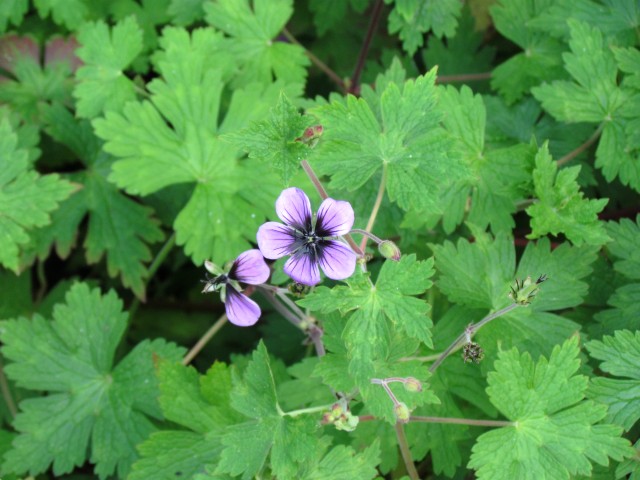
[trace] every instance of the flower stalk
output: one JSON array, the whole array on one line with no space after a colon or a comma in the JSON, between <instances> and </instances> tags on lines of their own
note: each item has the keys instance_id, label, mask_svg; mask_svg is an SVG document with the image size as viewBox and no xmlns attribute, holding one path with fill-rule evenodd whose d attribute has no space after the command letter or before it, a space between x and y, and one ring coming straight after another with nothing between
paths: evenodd
<instances>
[{"instance_id":1,"label":"flower stalk","mask_svg":"<svg viewBox=\"0 0 640 480\"><path fill-rule=\"evenodd\" d=\"M186 366L190 364L191 362L200 352L206 345L218 332L224 326L228 319L226 314L223 314L205 333L191 349L185 356L182 361L182 365Z\"/></svg>"}]
</instances>

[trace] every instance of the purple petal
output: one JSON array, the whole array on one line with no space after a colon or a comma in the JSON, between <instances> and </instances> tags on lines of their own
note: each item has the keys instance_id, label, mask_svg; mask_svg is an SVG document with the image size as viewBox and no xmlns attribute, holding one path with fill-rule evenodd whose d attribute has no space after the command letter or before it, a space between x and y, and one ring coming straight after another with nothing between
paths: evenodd
<instances>
[{"instance_id":1,"label":"purple petal","mask_svg":"<svg viewBox=\"0 0 640 480\"><path fill-rule=\"evenodd\" d=\"M320 274L317 262L312 257L312 256L302 252L296 253L285 263L283 271L295 281L302 284L310 286L317 285L320 281Z\"/></svg>"},{"instance_id":2,"label":"purple petal","mask_svg":"<svg viewBox=\"0 0 640 480\"><path fill-rule=\"evenodd\" d=\"M320 236L325 237L346 235L352 228L354 221L354 212L352 207L349 202L343 201L338 201L327 197L322 203L319 208L317 215L316 228L316 233Z\"/></svg>"},{"instance_id":3,"label":"purple petal","mask_svg":"<svg viewBox=\"0 0 640 480\"><path fill-rule=\"evenodd\" d=\"M257 235L258 246L262 255L266 258L271 259L277 259L289 254L293 251L295 240L294 231L291 227L275 222L268 222L260 226Z\"/></svg>"},{"instance_id":4,"label":"purple petal","mask_svg":"<svg viewBox=\"0 0 640 480\"><path fill-rule=\"evenodd\" d=\"M284 190L277 199L275 208L278 216L284 223L302 231L307 231L311 229L312 212L309 198L302 190L293 187Z\"/></svg>"},{"instance_id":5,"label":"purple petal","mask_svg":"<svg viewBox=\"0 0 640 480\"><path fill-rule=\"evenodd\" d=\"M225 307L227 316L230 322L238 326L246 327L254 325L258 320L261 314L261 311L258 305L252 300L229 285L226 290Z\"/></svg>"},{"instance_id":6,"label":"purple petal","mask_svg":"<svg viewBox=\"0 0 640 480\"><path fill-rule=\"evenodd\" d=\"M323 245L319 258L319 264L326 276L331 279L338 280L342 280L351 276L355 269L357 257L355 253L346 245L337 241L326 241Z\"/></svg>"},{"instance_id":7,"label":"purple petal","mask_svg":"<svg viewBox=\"0 0 640 480\"><path fill-rule=\"evenodd\" d=\"M244 252L237 257L229 273L229 277L246 284L257 285L264 283L268 280L270 274L270 270L260 250L253 249Z\"/></svg>"}]
</instances>

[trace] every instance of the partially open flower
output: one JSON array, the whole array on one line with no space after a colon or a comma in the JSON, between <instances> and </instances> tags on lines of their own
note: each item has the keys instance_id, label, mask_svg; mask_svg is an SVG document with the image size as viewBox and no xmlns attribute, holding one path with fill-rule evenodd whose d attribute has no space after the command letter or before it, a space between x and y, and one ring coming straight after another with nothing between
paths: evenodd
<instances>
[{"instance_id":1,"label":"partially open flower","mask_svg":"<svg viewBox=\"0 0 640 480\"><path fill-rule=\"evenodd\" d=\"M226 313L230 322L239 326L253 326L262 314L258 304L242 293L242 288L240 284L258 285L268 281L270 270L259 250L253 249L242 253L236 258L227 274L210 261L205 261L205 269L214 276L207 279L202 292L206 293L220 291L222 300L225 304Z\"/></svg>"},{"instance_id":2,"label":"partially open flower","mask_svg":"<svg viewBox=\"0 0 640 480\"><path fill-rule=\"evenodd\" d=\"M288 255L292 257L285 263L284 272L297 282L306 285L313 286L320 282L320 267L328 278L340 280L350 277L354 273L356 262L356 254L345 244L332 238L348 234L354 222L354 211L349 203L328 198L323 201L318 210L317 217L314 222L309 199L303 191L297 188L288 188L282 192L276 202L276 213L284 223L268 222L260 227L257 234L257 242L262 255L269 259L277 259Z\"/></svg>"}]
</instances>

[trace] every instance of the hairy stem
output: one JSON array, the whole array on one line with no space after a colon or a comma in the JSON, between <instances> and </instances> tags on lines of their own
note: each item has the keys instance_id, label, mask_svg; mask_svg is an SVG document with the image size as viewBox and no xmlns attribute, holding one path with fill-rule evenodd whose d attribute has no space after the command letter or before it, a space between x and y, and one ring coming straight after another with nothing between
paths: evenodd
<instances>
[{"instance_id":1,"label":"hairy stem","mask_svg":"<svg viewBox=\"0 0 640 480\"><path fill-rule=\"evenodd\" d=\"M369 238L378 244L382 242L383 240L375 235L365 230L361 229L352 229L350 233L354 233L363 235L364 237L363 242L368 238ZM361 250L363 250L365 246L360 246Z\"/></svg>"},{"instance_id":2,"label":"hairy stem","mask_svg":"<svg viewBox=\"0 0 640 480\"><path fill-rule=\"evenodd\" d=\"M188 365L198 354L213 337L224 325L227 321L227 315L223 314L207 331L198 341L185 356L182 361L182 365Z\"/></svg>"},{"instance_id":3,"label":"hairy stem","mask_svg":"<svg viewBox=\"0 0 640 480\"><path fill-rule=\"evenodd\" d=\"M378 26L381 16L383 8L383 0L377 0L372 10L369 25L359 53L357 61L351 79L348 92L354 94L358 94L360 87L360 79L373 37Z\"/></svg>"},{"instance_id":4,"label":"hairy stem","mask_svg":"<svg viewBox=\"0 0 640 480\"><path fill-rule=\"evenodd\" d=\"M4 372L4 368L3 363L0 357L0 390L7 406L7 408L12 418L15 418L17 414L17 409L16 404L11 393L7 379Z\"/></svg>"},{"instance_id":5,"label":"hairy stem","mask_svg":"<svg viewBox=\"0 0 640 480\"><path fill-rule=\"evenodd\" d=\"M436 417L422 416L411 416L410 421L429 423L436 423L457 424L474 426L503 427L515 426L517 422L490 420L483 420L459 418Z\"/></svg>"},{"instance_id":6,"label":"hairy stem","mask_svg":"<svg viewBox=\"0 0 640 480\"><path fill-rule=\"evenodd\" d=\"M601 135L605 125L605 123L601 123L594 133L582 144L578 147L561 158L556 162L557 166L561 166L571 161L577 156L586 150L597 141L600 136Z\"/></svg>"},{"instance_id":7,"label":"hairy stem","mask_svg":"<svg viewBox=\"0 0 640 480\"><path fill-rule=\"evenodd\" d=\"M262 286L257 286L257 289L261 292L263 296L274 308L279 313L287 320L299 329L304 317L300 317L289 309L283 304L282 304L274 294L268 290L262 288Z\"/></svg>"},{"instance_id":8,"label":"hairy stem","mask_svg":"<svg viewBox=\"0 0 640 480\"><path fill-rule=\"evenodd\" d=\"M463 346L467 339L472 337L478 330L491 321L503 315L520 306L518 303L513 303L508 306L498 311L488 315L478 322L467 327L465 329L436 360L430 367L429 370L432 374L448 356L456 351Z\"/></svg>"},{"instance_id":9,"label":"hairy stem","mask_svg":"<svg viewBox=\"0 0 640 480\"><path fill-rule=\"evenodd\" d=\"M319 179L306 159L301 161L301 165L304 170L314 185L318 193L323 200L329 197L326 191L321 183ZM344 238L352 249L358 256L362 257L364 254L353 239L350 234L345 234Z\"/></svg>"},{"instance_id":10,"label":"hairy stem","mask_svg":"<svg viewBox=\"0 0 640 480\"><path fill-rule=\"evenodd\" d=\"M372 210L365 229L366 232L370 233L373 228L380 207L383 199L386 187L387 173L387 165L385 162L383 165L383 169L378 191ZM360 246L360 250L364 252L366 249L366 245L368 240L368 236L366 234L361 241Z\"/></svg>"},{"instance_id":11,"label":"hairy stem","mask_svg":"<svg viewBox=\"0 0 640 480\"><path fill-rule=\"evenodd\" d=\"M295 410L288 412L283 412L283 415L286 416L295 417L304 414L321 412L329 410L332 408L333 404L324 405L320 406L304 408L304 409Z\"/></svg>"},{"instance_id":12,"label":"hairy stem","mask_svg":"<svg viewBox=\"0 0 640 480\"><path fill-rule=\"evenodd\" d=\"M403 424L398 422L395 426L396 433L399 447L409 476L412 480L419 480L419 476L413 461L413 459L410 451L405 433Z\"/></svg>"},{"instance_id":13,"label":"hairy stem","mask_svg":"<svg viewBox=\"0 0 640 480\"><path fill-rule=\"evenodd\" d=\"M492 76L492 72L485 72L481 73L465 74L453 75L449 75L437 76L436 83L442 84L445 83L466 82L469 81L478 81L490 79Z\"/></svg>"},{"instance_id":14,"label":"hairy stem","mask_svg":"<svg viewBox=\"0 0 640 480\"><path fill-rule=\"evenodd\" d=\"M299 46L304 49L306 55L312 63L328 76L334 83L336 83L343 93L347 93L347 89L344 80L340 76L321 60L310 51L303 46L286 28L282 30L282 34L292 43Z\"/></svg>"},{"instance_id":15,"label":"hairy stem","mask_svg":"<svg viewBox=\"0 0 640 480\"><path fill-rule=\"evenodd\" d=\"M276 291L276 296L294 312L298 316L303 319L307 316L287 295Z\"/></svg>"}]
</instances>

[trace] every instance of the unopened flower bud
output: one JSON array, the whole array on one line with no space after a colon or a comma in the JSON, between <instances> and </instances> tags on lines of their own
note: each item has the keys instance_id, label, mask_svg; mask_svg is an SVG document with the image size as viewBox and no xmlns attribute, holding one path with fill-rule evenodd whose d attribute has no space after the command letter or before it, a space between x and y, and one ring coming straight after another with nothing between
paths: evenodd
<instances>
[{"instance_id":1,"label":"unopened flower bud","mask_svg":"<svg viewBox=\"0 0 640 480\"><path fill-rule=\"evenodd\" d=\"M465 344L463 348L463 352L462 356L465 363L469 362L473 362L479 364L484 357L484 351L480 345L474 342L470 342Z\"/></svg>"},{"instance_id":2,"label":"unopened flower bud","mask_svg":"<svg viewBox=\"0 0 640 480\"><path fill-rule=\"evenodd\" d=\"M334 422L334 425L337 430L341 430L345 431L350 432L354 431L359 423L359 417L351 414L351 412L346 412L346 413L339 418L339 419Z\"/></svg>"},{"instance_id":3,"label":"unopened flower bud","mask_svg":"<svg viewBox=\"0 0 640 480\"><path fill-rule=\"evenodd\" d=\"M306 144L311 148L312 148L316 145L319 139L323 132L323 128L320 124L315 126L309 127L305 129L301 137L299 137L295 140Z\"/></svg>"},{"instance_id":4,"label":"unopened flower bud","mask_svg":"<svg viewBox=\"0 0 640 480\"><path fill-rule=\"evenodd\" d=\"M509 296L515 303L522 305L528 305L538 292L539 290L538 285L546 281L547 277L546 275L542 275L534 282L529 275L523 282L516 279L515 287L512 286Z\"/></svg>"},{"instance_id":5,"label":"unopened flower bud","mask_svg":"<svg viewBox=\"0 0 640 480\"><path fill-rule=\"evenodd\" d=\"M384 258L393 260L394 261L399 261L401 257L401 253L400 250L395 243L389 240L384 240L378 245L378 249L380 253Z\"/></svg>"},{"instance_id":6,"label":"unopened flower bud","mask_svg":"<svg viewBox=\"0 0 640 480\"><path fill-rule=\"evenodd\" d=\"M404 384L405 390L406 390L413 393L420 392L422 391L423 387L420 381L417 379L413 377L407 377Z\"/></svg>"},{"instance_id":7,"label":"unopened flower bud","mask_svg":"<svg viewBox=\"0 0 640 480\"><path fill-rule=\"evenodd\" d=\"M394 408L395 414L398 422L403 423L408 423L410 418L411 413L408 407L404 403L400 402L400 403L396 404Z\"/></svg>"}]
</instances>

